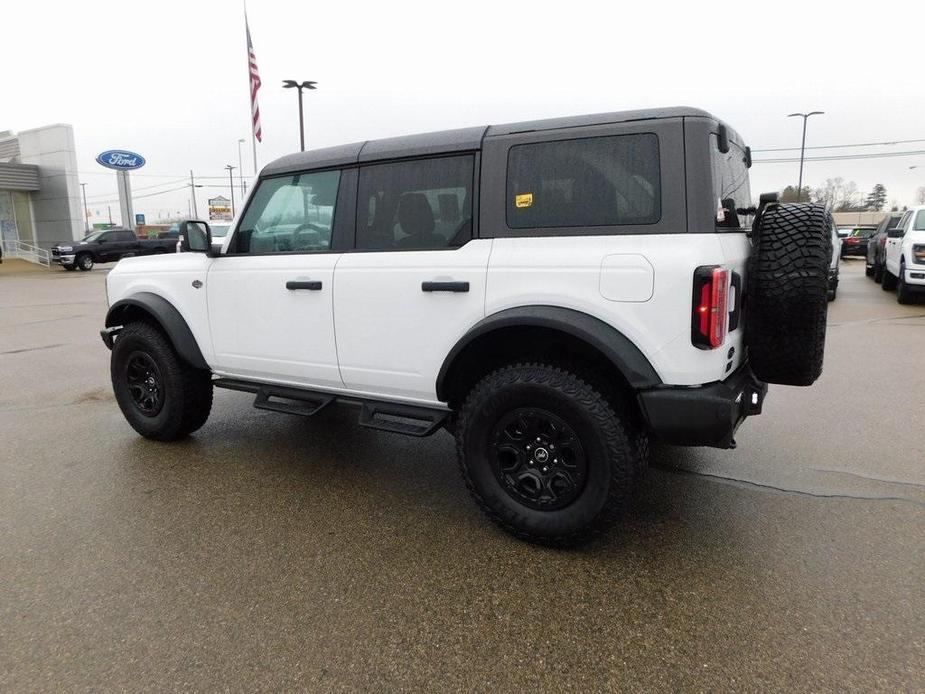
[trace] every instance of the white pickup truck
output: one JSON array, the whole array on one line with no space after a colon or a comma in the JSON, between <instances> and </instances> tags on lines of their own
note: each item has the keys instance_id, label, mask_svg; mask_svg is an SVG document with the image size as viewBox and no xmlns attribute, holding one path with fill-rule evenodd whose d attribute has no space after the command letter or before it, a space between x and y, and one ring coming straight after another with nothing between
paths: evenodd
<instances>
[{"instance_id":1,"label":"white pickup truck","mask_svg":"<svg viewBox=\"0 0 925 694\"><path fill-rule=\"evenodd\" d=\"M903 304L912 303L915 295L925 293L925 206L917 206L905 212L896 227L888 230L885 251L885 270L881 285L884 290L896 290L898 303Z\"/></svg>"},{"instance_id":2,"label":"white pickup truck","mask_svg":"<svg viewBox=\"0 0 925 694\"><path fill-rule=\"evenodd\" d=\"M735 446L734 433L745 417L760 413L768 382L810 385L822 371L832 220L820 206L778 204L772 195L753 207L748 181L751 154L734 130L706 112L688 108L664 108L473 128L367 142L289 155L265 167L220 251L213 251L207 223L184 222L179 255L124 260L107 276L109 307L101 337L112 350L111 373L116 398L129 423L144 437L173 441L201 428L210 414L213 386L251 392L260 408L307 416L336 401L360 405L360 425L421 437L445 428L454 434L464 480L487 516L521 538L567 544L600 530L617 517L646 463L650 436L677 445Z\"/></svg>"}]
</instances>

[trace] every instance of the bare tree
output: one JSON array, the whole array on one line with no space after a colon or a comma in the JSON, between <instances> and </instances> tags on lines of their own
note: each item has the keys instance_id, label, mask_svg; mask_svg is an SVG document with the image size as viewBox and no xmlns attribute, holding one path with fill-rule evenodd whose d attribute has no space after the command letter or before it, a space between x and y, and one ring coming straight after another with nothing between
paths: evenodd
<instances>
[{"instance_id":1,"label":"bare tree","mask_svg":"<svg viewBox=\"0 0 925 694\"><path fill-rule=\"evenodd\" d=\"M916 190L915 198L916 204L925 204L925 186L921 186Z\"/></svg>"},{"instance_id":2,"label":"bare tree","mask_svg":"<svg viewBox=\"0 0 925 694\"><path fill-rule=\"evenodd\" d=\"M863 208L861 196L854 181L846 182L841 176L831 179L827 179L824 184L813 191L813 201L822 204L830 211L855 211Z\"/></svg>"}]
</instances>

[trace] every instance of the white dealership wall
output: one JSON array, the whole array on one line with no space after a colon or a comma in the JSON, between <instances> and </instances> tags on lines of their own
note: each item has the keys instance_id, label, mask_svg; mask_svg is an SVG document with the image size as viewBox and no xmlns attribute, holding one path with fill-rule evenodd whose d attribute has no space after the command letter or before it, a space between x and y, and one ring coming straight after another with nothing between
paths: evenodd
<instances>
[{"instance_id":1,"label":"white dealership wall","mask_svg":"<svg viewBox=\"0 0 925 694\"><path fill-rule=\"evenodd\" d=\"M18 142L18 154L14 158L16 163L38 166L39 190L30 192L36 245L48 249L55 243L80 239L84 236L84 226L73 127L64 123L16 132L15 138Z\"/></svg>"}]
</instances>

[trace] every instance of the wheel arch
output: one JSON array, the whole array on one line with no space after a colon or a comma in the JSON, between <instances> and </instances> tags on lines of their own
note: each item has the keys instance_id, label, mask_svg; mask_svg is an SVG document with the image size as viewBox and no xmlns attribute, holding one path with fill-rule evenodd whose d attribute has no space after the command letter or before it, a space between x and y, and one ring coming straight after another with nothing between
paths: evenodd
<instances>
[{"instance_id":1,"label":"wheel arch","mask_svg":"<svg viewBox=\"0 0 925 694\"><path fill-rule=\"evenodd\" d=\"M651 363L634 343L616 328L595 317L577 310L562 307L539 305L506 309L485 318L472 327L454 346L445 359L437 377L436 386L437 398L454 406L476 380L494 366L512 358L527 359L553 356L577 359L619 375L625 386L634 391L655 387L663 383Z\"/></svg>"},{"instance_id":2,"label":"wheel arch","mask_svg":"<svg viewBox=\"0 0 925 694\"><path fill-rule=\"evenodd\" d=\"M139 292L114 303L108 310L105 323L107 328L123 325L134 320L140 320L155 324L167 337L182 360L195 368L208 370L209 366L205 360L192 332L180 312L168 301L159 295L149 292Z\"/></svg>"}]
</instances>

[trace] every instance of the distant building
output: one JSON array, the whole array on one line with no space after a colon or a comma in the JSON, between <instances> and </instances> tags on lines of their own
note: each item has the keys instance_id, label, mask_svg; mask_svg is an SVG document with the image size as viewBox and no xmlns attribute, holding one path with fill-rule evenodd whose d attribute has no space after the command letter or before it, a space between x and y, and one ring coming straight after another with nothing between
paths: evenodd
<instances>
[{"instance_id":1,"label":"distant building","mask_svg":"<svg viewBox=\"0 0 925 694\"><path fill-rule=\"evenodd\" d=\"M877 225L890 213L886 212L863 211L861 212L833 212L833 219L838 227L854 225Z\"/></svg>"},{"instance_id":2,"label":"distant building","mask_svg":"<svg viewBox=\"0 0 925 694\"><path fill-rule=\"evenodd\" d=\"M48 250L55 243L80 239L85 235L73 129L70 125L56 124L20 132L0 131L0 238L8 249L16 241Z\"/></svg>"}]
</instances>

